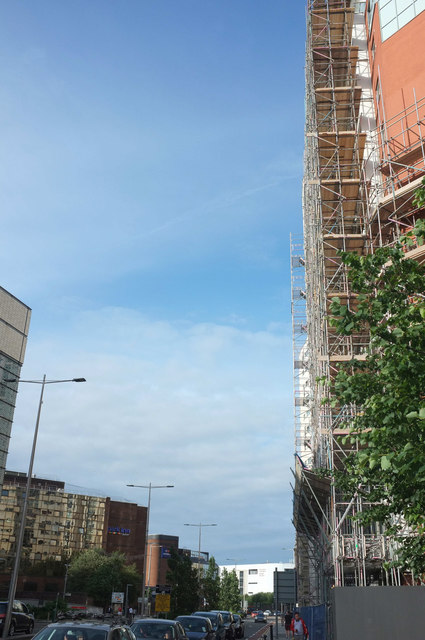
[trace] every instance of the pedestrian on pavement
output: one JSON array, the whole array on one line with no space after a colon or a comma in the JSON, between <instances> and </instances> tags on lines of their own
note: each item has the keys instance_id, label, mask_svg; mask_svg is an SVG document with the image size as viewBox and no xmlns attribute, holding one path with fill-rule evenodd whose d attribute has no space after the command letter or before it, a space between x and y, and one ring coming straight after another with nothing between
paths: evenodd
<instances>
[{"instance_id":1,"label":"pedestrian on pavement","mask_svg":"<svg viewBox=\"0 0 425 640\"><path fill-rule=\"evenodd\" d=\"M287 610L283 617L283 623L285 627L286 638L290 638L291 636L291 625L293 617L291 611Z\"/></svg>"},{"instance_id":2,"label":"pedestrian on pavement","mask_svg":"<svg viewBox=\"0 0 425 640\"><path fill-rule=\"evenodd\" d=\"M304 621L300 616L298 612L295 612L294 617L291 623L292 637L298 640L304 639L308 639L308 630L306 625Z\"/></svg>"},{"instance_id":3,"label":"pedestrian on pavement","mask_svg":"<svg viewBox=\"0 0 425 640\"><path fill-rule=\"evenodd\" d=\"M128 609L129 624L132 624L133 620L133 614L134 616L133 608L130 606Z\"/></svg>"}]
</instances>

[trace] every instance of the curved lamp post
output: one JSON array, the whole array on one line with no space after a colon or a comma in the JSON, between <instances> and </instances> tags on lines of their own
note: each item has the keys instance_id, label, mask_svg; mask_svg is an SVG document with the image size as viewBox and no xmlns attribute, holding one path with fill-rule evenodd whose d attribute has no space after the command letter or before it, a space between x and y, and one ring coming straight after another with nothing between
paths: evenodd
<instances>
[{"instance_id":1,"label":"curved lamp post","mask_svg":"<svg viewBox=\"0 0 425 640\"><path fill-rule=\"evenodd\" d=\"M41 410L43 402L44 387L48 384L53 384L69 382L86 382L86 378L78 378L59 380L46 380L46 375L44 375L42 380L19 380L18 378L4 379L4 382L18 382L36 384L41 384L41 390L32 446L24 501L22 509L21 518L16 547L16 553L14 566L10 582L8 597L8 604L3 629L3 639L8 636L16 590L19 569L22 551L29 495L34 460L37 441Z\"/></svg>"},{"instance_id":2,"label":"curved lamp post","mask_svg":"<svg viewBox=\"0 0 425 640\"><path fill-rule=\"evenodd\" d=\"M153 485L150 482L149 485L143 485L127 484L126 487L139 488L144 488L149 490L145 534L144 557L143 567L142 582L142 598L141 615L144 616L145 606L146 575L147 555L148 538L149 526L150 509L151 499L151 489L168 488L173 488L175 485Z\"/></svg>"},{"instance_id":3,"label":"curved lamp post","mask_svg":"<svg viewBox=\"0 0 425 640\"><path fill-rule=\"evenodd\" d=\"M198 581L200 585L200 563L201 557L200 559L201 547L201 535L202 527L208 527L217 526L217 524L216 523L208 524L198 523L200 524L193 524L185 523L184 526L199 527L199 531L198 550Z\"/></svg>"}]
</instances>

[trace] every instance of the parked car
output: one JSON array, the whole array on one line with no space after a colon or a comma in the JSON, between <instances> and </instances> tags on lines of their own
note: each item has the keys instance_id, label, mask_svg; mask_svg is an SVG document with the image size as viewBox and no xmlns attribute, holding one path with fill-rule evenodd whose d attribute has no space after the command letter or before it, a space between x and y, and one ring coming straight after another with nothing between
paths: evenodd
<instances>
[{"instance_id":1,"label":"parked car","mask_svg":"<svg viewBox=\"0 0 425 640\"><path fill-rule=\"evenodd\" d=\"M29 611L26 605L18 600L14 600L8 636L13 636L15 632L24 632L30 635L33 631L34 625L34 616ZM3 600L0 604L0 636L2 635L4 622L6 617L8 602Z\"/></svg>"},{"instance_id":2,"label":"parked car","mask_svg":"<svg viewBox=\"0 0 425 640\"><path fill-rule=\"evenodd\" d=\"M128 626L121 624L112 625L107 622L96 620L87 620L69 621L62 621L50 624L37 633L32 640L135 640L135 636Z\"/></svg>"},{"instance_id":3,"label":"parked car","mask_svg":"<svg viewBox=\"0 0 425 640\"><path fill-rule=\"evenodd\" d=\"M258 622L266 624L266 618L263 612L262 611L258 611L256 617L255 615L254 622L256 623Z\"/></svg>"},{"instance_id":4,"label":"parked car","mask_svg":"<svg viewBox=\"0 0 425 640\"><path fill-rule=\"evenodd\" d=\"M215 632L210 619L206 617L196 616L182 616L177 617L176 619L183 627L189 640L215 640Z\"/></svg>"},{"instance_id":5,"label":"parked car","mask_svg":"<svg viewBox=\"0 0 425 640\"><path fill-rule=\"evenodd\" d=\"M241 615L237 614L233 614L234 619L235 623L235 637L238 638L243 638L244 636L244 621Z\"/></svg>"},{"instance_id":6,"label":"parked car","mask_svg":"<svg viewBox=\"0 0 425 640\"><path fill-rule=\"evenodd\" d=\"M130 627L136 638L136 639L165 640L188 640L185 630L179 621L163 619L146 618L137 620Z\"/></svg>"},{"instance_id":7,"label":"parked car","mask_svg":"<svg viewBox=\"0 0 425 640\"><path fill-rule=\"evenodd\" d=\"M265 610L264 613L265 616L269 616L271 615L271 611L269 610Z\"/></svg>"},{"instance_id":8,"label":"parked car","mask_svg":"<svg viewBox=\"0 0 425 640\"><path fill-rule=\"evenodd\" d=\"M212 610L213 613L219 613L222 615L223 621L226 631L226 640L234 640L236 636L235 635L235 624L234 620L233 615L230 611L222 610Z\"/></svg>"},{"instance_id":9,"label":"parked car","mask_svg":"<svg viewBox=\"0 0 425 640\"><path fill-rule=\"evenodd\" d=\"M194 616L207 617L211 621L215 634L216 640L225 640L226 636L226 629L224 623L223 618L221 614L217 612L198 611L191 614Z\"/></svg>"}]
</instances>

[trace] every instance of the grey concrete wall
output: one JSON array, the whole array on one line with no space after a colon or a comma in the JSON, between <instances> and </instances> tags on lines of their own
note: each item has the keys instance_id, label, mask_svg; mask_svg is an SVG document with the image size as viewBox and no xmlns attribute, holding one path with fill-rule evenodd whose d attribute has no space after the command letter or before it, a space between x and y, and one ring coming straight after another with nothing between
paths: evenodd
<instances>
[{"instance_id":1,"label":"grey concrete wall","mask_svg":"<svg viewBox=\"0 0 425 640\"><path fill-rule=\"evenodd\" d=\"M425 587L337 587L332 590L332 605L334 640L391 640L395 639L424 640L425 636Z\"/></svg>"}]
</instances>

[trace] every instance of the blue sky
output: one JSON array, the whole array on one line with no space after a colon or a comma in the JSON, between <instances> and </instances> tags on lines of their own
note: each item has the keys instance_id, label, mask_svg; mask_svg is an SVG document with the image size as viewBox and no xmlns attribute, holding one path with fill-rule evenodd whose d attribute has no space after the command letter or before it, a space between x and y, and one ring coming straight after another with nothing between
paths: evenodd
<instances>
[{"instance_id":1,"label":"blue sky","mask_svg":"<svg viewBox=\"0 0 425 640\"><path fill-rule=\"evenodd\" d=\"M293 446L289 234L301 232L301 192L304 104L304 4L273 0L88 0L30 2L6 0L0 4L2 77L0 97L2 103L0 196L3 218L2 285L32 308L33 314L23 378L86 376L88 384L48 388L34 472L145 505L146 496L126 488L125 484L174 483L171 495L154 496L150 531L179 535L183 546L197 547L197 530L183 527L183 522L218 522L202 546L224 564L228 556L249 562L288 560L293 543L290 474ZM9 469L26 470L38 390L21 385L8 462Z\"/></svg>"}]
</instances>

